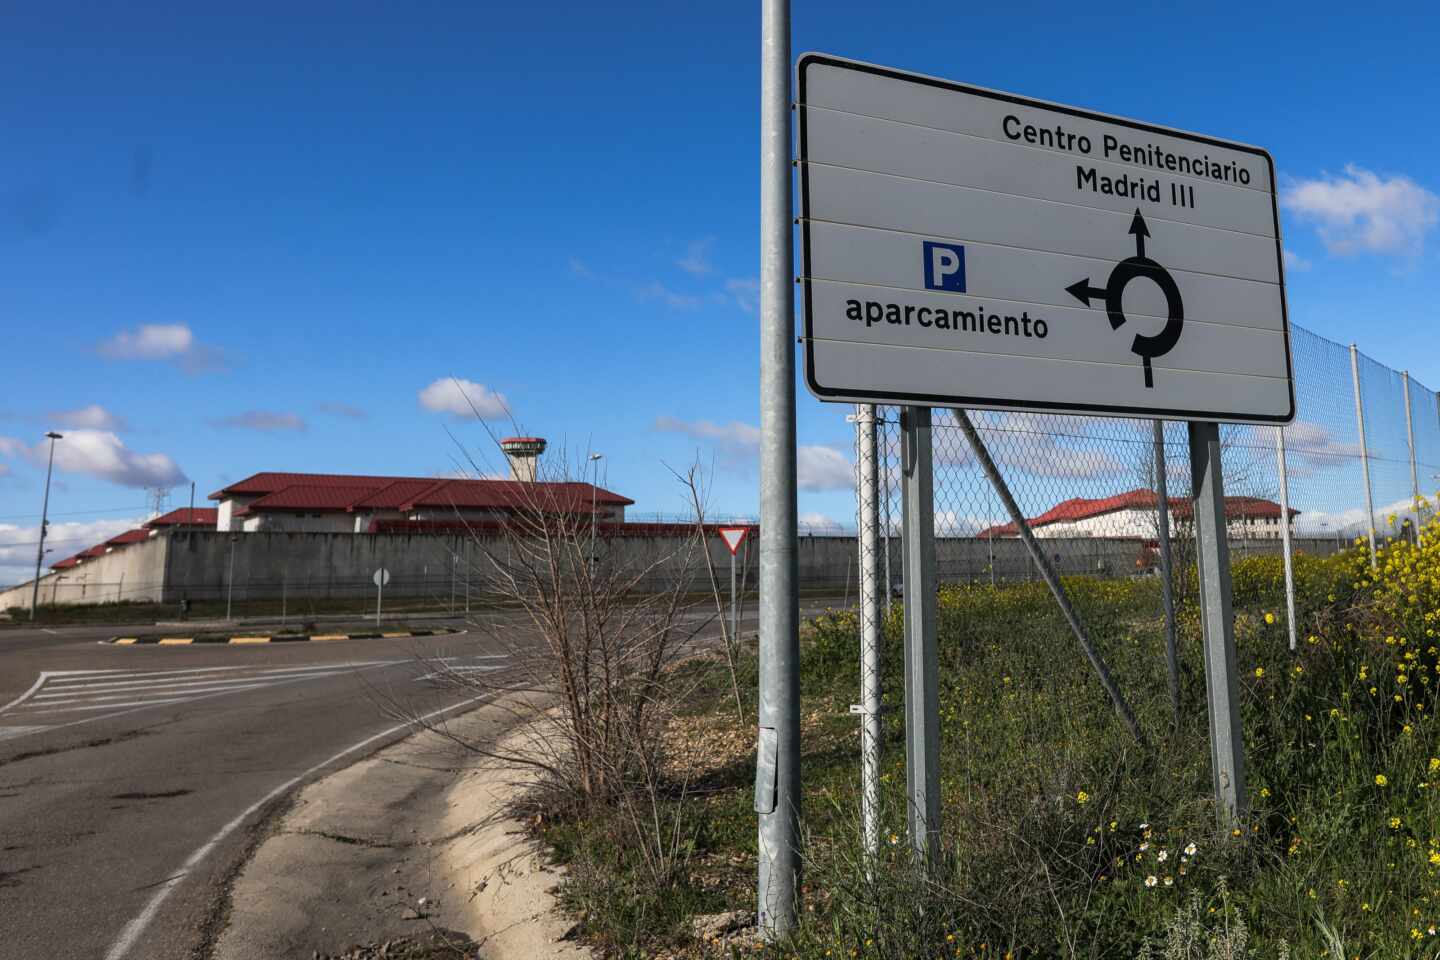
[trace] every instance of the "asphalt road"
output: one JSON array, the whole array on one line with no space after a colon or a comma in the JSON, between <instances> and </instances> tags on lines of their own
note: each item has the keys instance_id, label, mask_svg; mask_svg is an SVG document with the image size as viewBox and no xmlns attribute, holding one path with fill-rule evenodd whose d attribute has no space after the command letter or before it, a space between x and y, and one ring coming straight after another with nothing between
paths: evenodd
<instances>
[{"instance_id":1,"label":"asphalt road","mask_svg":"<svg viewBox=\"0 0 1440 960\"><path fill-rule=\"evenodd\" d=\"M493 631L472 627L460 634L440 637L228 646L115 646L97 641L136 628L86 627L0 631L0 958L84 958L164 960L205 957L223 919L224 886L242 865L256 836L297 786L365 756L406 733L393 717L394 706L418 713L465 708L467 693L437 682L425 658L452 657L451 667L479 672L503 670L508 661ZM524 628L495 617L512 639Z\"/></svg>"}]
</instances>

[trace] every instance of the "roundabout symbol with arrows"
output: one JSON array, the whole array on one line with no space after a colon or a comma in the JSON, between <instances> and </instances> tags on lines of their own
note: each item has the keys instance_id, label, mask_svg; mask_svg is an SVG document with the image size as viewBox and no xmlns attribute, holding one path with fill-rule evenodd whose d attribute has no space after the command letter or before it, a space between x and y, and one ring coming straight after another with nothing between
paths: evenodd
<instances>
[{"instance_id":1,"label":"roundabout symbol with arrows","mask_svg":"<svg viewBox=\"0 0 1440 960\"><path fill-rule=\"evenodd\" d=\"M1177 343L1182 332L1184 317L1182 299L1177 285L1165 267L1145 256L1145 240L1150 234L1138 207L1128 233L1135 235L1136 255L1119 262L1112 271L1104 288L1091 287L1088 277L1065 289L1089 308L1092 299L1103 299L1112 329L1117 329L1128 321L1122 310L1124 289L1131 280L1146 278L1155 283L1165 295L1167 306L1167 322L1158 334L1150 335L1135 334L1130 350L1142 358L1145 388L1154 388L1151 360L1169 352Z\"/></svg>"}]
</instances>

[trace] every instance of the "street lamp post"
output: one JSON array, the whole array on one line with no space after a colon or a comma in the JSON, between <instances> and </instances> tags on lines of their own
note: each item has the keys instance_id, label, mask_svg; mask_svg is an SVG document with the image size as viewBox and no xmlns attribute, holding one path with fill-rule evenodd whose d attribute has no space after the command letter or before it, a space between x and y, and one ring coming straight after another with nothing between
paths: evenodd
<instances>
[{"instance_id":1,"label":"street lamp post","mask_svg":"<svg viewBox=\"0 0 1440 960\"><path fill-rule=\"evenodd\" d=\"M233 595L233 580L235 551L235 547L238 537L236 534L232 533L230 537L230 547L229 564L227 580L227 602L226 621L229 622L231 618Z\"/></svg>"},{"instance_id":2,"label":"street lamp post","mask_svg":"<svg viewBox=\"0 0 1440 960\"><path fill-rule=\"evenodd\" d=\"M41 567L45 551L44 546L48 523L48 498L53 467L55 441L63 438L62 434L52 431L45 435L50 441L45 490L42 502L42 521L40 528L30 614L31 622L35 619L38 600Z\"/></svg>"},{"instance_id":3,"label":"street lamp post","mask_svg":"<svg viewBox=\"0 0 1440 960\"><path fill-rule=\"evenodd\" d=\"M592 452L588 458L592 466L592 496L590 552L590 573L593 578L595 565L595 541L597 521L596 512L596 501L598 479L599 461L603 458L603 454Z\"/></svg>"}]
</instances>

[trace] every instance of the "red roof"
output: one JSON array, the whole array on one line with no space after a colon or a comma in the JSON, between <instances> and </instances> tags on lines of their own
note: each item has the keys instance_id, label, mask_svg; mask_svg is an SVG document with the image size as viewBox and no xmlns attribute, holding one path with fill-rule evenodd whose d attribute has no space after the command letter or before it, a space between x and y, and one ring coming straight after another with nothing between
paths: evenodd
<instances>
[{"instance_id":1,"label":"red roof","mask_svg":"<svg viewBox=\"0 0 1440 960\"><path fill-rule=\"evenodd\" d=\"M591 506L629 506L635 501L587 483L524 483L512 480L451 479L280 473L257 473L210 495L213 500L237 496L254 496L258 498L237 511L237 515L268 511L331 511L364 512L375 510L413 511L419 509L486 509L511 510L530 507L567 512L588 512Z\"/></svg>"},{"instance_id":2,"label":"red roof","mask_svg":"<svg viewBox=\"0 0 1440 960\"><path fill-rule=\"evenodd\" d=\"M148 521L145 526L151 528L158 528L170 526L197 526L214 527L218 521L218 508L190 508L186 507L174 510Z\"/></svg>"},{"instance_id":3,"label":"red roof","mask_svg":"<svg viewBox=\"0 0 1440 960\"><path fill-rule=\"evenodd\" d=\"M50 565L50 569L55 570L60 570L67 569L79 565L81 561L79 554L62 560L54 564Z\"/></svg>"},{"instance_id":4,"label":"red roof","mask_svg":"<svg viewBox=\"0 0 1440 960\"><path fill-rule=\"evenodd\" d=\"M349 486L297 484L263 496L236 511L236 515L267 511L342 511L370 494L373 488L366 486Z\"/></svg>"},{"instance_id":5,"label":"red roof","mask_svg":"<svg viewBox=\"0 0 1440 960\"><path fill-rule=\"evenodd\" d=\"M376 490L351 506L351 510L400 510L404 505L431 488L439 485L444 482L436 479L396 480Z\"/></svg>"},{"instance_id":6,"label":"red roof","mask_svg":"<svg viewBox=\"0 0 1440 960\"><path fill-rule=\"evenodd\" d=\"M587 483L529 483L511 480L445 480L418 494L400 506L403 511L428 507L447 509L521 509L534 508L567 512L589 512L592 502L597 506L627 506L633 504L632 500Z\"/></svg>"},{"instance_id":7,"label":"red roof","mask_svg":"<svg viewBox=\"0 0 1440 960\"><path fill-rule=\"evenodd\" d=\"M1032 528L1063 522L1072 522L1129 509L1154 510L1158 499L1153 491L1141 488L1106 498L1095 499L1073 498L1064 501L1042 514L1028 521ZM977 535L979 538L1009 536L1015 536L1019 533L1013 522L981 530ZM1177 498L1170 498L1171 511L1177 510L1183 501Z\"/></svg>"},{"instance_id":8,"label":"red roof","mask_svg":"<svg viewBox=\"0 0 1440 960\"><path fill-rule=\"evenodd\" d=\"M1124 510L1155 510L1158 498L1154 491L1140 488L1106 498L1095 499L1073 498L1064 501L1042 514L1027 521L1033 528L1064 522L1073 522ZM1279 518L1280 505L1268 500L1250 497L1226 497L1226 517L1231 518ZM1013 522L981 530L976 536L980 538L1018 536L1018 530ZM1191 516L1191 502L1183 498L1170 498L1169 503L1172 514L1177 518ZM1289 514L1293 517L1300 512L1292 508Z\"/></svg>"},{"instance_id":9,"label":"red roof","mask_svg":"<svg viewBox=\"0 0 1440 960\"><path fill-rule=\"evenodd\" d=\"M1226 517L1232 519L1258 519L1279 518L1281 510L1280 505L1267 499L1243 496L1225 497L1225 509ZM1183 501L1175 507L1174 513L1178 517L1189 517L1193 511L1191 501ZM1301 512L1291 507L1289 512L1291 519Z\"/></svg>"},{"instance_id":10,"label":"red roof","mask_svg":"<svg viewBox=\"0 0 1440 960\"><path fill-rule=\"evenodd\" d=\"M208 499L221 500L233 496L258 496L276 492L292 485L321 486L362 486L374 489L395 481L422 479L405 477L272 472L260 472L209 495Z\"/></svg>"},{"instance_id":11,"label":"red roof","mask_svg":"<svg viewBox=\"0 0 1440 960\"><path fill-rule=\"evenodd\" d=\"M151 531L145 529L137 528L125 532L106 541L104 546L111 547L117 547L147 540L151 535Z\"/></svg>"}]
</instances>

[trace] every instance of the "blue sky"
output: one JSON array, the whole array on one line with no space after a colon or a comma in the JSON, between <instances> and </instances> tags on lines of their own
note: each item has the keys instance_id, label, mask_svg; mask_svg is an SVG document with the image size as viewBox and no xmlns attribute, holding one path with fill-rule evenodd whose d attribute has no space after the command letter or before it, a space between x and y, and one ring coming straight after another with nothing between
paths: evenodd
<instances>
[{"instance_id":1,"label":"blue sky","mask_svg":"<svg viewBox=\"0 0 1440 960\"><path fill-rule=\"evenodd\" d=\"M485 431L453 419L442 380L461 377L486 411L501 396L523 429L570 448L602 450L609 486L636 499L639 512L680 512L683 495L664 466L713 461L712 509L744 514L755 511L758 4L252 4L226 12L193 5L52 5L8 10L0 51L0 317L9 347L0 404L0 582L16 578L38 519L44 467L33 445L47 428L70 429L51 501L59 556L142 514L147 483L173 484L172 506L261 469L430 474L456 469L454 436L484 452ZM1012 3L1000 6L795 1L794 50L816 49L1259 144L1272 151L1292 202L1284 213L1292 321L1440 386L1436 217L1440 20L1427 4L1391 4L1382 18L1327 4L1257 4L1100 14L1094 5ZM851 518L847 413L800 392L806 482L801 513Z\"/></svg>"}]
</instances>

